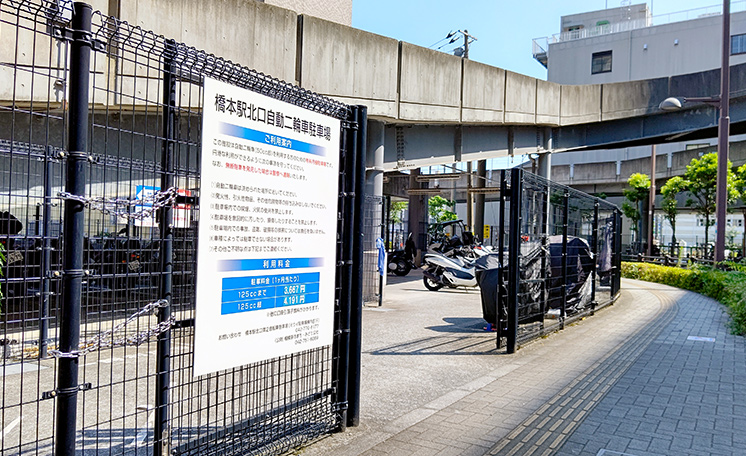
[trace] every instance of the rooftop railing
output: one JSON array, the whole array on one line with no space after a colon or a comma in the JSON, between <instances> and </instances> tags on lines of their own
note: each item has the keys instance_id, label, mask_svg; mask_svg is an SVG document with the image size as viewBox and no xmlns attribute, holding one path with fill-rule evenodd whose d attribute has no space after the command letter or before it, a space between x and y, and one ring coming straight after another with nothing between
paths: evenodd
<instances>
[{"instance_id":1,"label":"rooftop railing","mask_svg":"<svg viewBox=\"0 0 746 456\"><path fill-rule=\"evenodd\" d=\"M659 15L643 19L639 19L558 33L547 37L533 38L533 55L535 59L546 62L550 44L559 43L622 32L653 26L662 25L713 16L718 16L722 14L722 5L712 5L714 6L703 7ZM731 2L731 13L746 11L746 0Z\"/></svg>"}]
</instances>

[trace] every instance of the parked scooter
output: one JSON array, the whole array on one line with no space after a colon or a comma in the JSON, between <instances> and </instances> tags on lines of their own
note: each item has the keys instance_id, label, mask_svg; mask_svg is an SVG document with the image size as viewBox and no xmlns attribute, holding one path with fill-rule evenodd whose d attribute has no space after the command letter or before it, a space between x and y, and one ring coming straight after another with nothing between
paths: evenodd
<instances>
[{"instance_id":1,"label":"parked scooter","mask_svg":"<svg viewBox=\"0 0 746 456\"><path fill-rule=\"evenodd\" d=\"M462 287L477 287L476 275L473 260L467 258L462 255L457 255L449 257L438 253L430 253L425 255L424 260L428 268L423 272L423 282L427 290L436 291L445 286L452 288Z\"/></svg>"},{"instance_id":2,"label":"parked scooter","mask_svg":"<svg viewBox=\"0 0 746 456\"><path fill-rule=\"evenodd\" d=\"M412 233L409 233L407 241L406 241L404 250L396 250L388 254L388 271L392 272L398 276L405 276L415 267L414 260L416 249L414 242L412 238Z\"/></svg>"},{"instance_id":3,"label":"parked scooter","mask_svg":"<svg viewBox=\"0 0 746 456\"><path fill-rule=\"evenodd\" d=\"M388 271L393 273L398 276L406 276L411 270L414 266L414 261L408 258L404 250L397 250L388 254Z\"/></svg>"}]
</instances>

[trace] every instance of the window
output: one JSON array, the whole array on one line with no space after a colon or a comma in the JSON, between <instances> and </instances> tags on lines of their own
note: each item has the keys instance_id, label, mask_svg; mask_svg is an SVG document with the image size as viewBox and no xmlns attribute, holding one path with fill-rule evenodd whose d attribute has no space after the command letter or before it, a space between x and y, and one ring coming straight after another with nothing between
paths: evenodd
<instances>
[{"instance_id":1,"label":"window","mask_svg":"<svg viewBox=\"0 0 746 456\"><path fill-rule=\"evenodd\" d=\"M592 64L591 73L595 74L611 72L612 70L612 51L603 51L605 52L592 53Z\"/></svg>"},{"instance_id":2,"label":"window","mask_svg":"<svg viewBox=\"0 0 746 456\"><path fill-rule=\"evenodd\" d=\"M731 55L743 54L746 53L746 34L741 34L739 35L735 35L731 36Z\"/></svg>"}]
</instances>

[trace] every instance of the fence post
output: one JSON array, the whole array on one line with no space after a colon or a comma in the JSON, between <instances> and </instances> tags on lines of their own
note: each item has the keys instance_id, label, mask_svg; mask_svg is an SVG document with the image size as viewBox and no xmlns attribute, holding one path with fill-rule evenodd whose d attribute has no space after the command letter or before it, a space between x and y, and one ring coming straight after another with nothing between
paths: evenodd
<instances>
[{"instance_id":1,"label":"fence post","mask_svg":"<svg viewBox=\"0 0 746 456\"><path fill-rule=\"evenodd\" d=\"M508 319L507 340L507 354L515 353L516 349L518 322L518 298L520 286L520 249L522 218L521 210L522 206L522 190L523 170L518 168L511 169L511 179L510 186L511 188L509 236L509 251L508 255L509 267Z\"/></svg>"},{"instance_id":2,"label":"fence post","mask_svg":"<svg viewBox=\"0 0 746 456\"><path fill-rule=\"evenodd\" d=\"M49 334L49 324L51 268L51 251L52 247L51 236L52 176L52 148L50 145L47 149L44 159L44 175L43 173L44 187L42 213L43 224L42 233L41 280L41 302L39 320L39 355L42 359L47 357L48 342Z\"/></svg>"},{"instance_id":3,"label":"fence post","mask_svg":"<svg viewBox=\"0 0 746 456\"><path fill-rule=\"evenodd\" d=\"M166 39L164 56L163 79L163 102L162 129L163 141L161 161L161 191L168 191L175 185L174 169L176 85L173 63L175 51L175 41ZM171 334L170 329L159 334L157 339L155 405L154 441L153 456L170 455L169 401ZM158 215L160 235L160 271L159 298L168 301L167 305L158 309L158 323L167 322L171 316L173 267L173 205L166 205L158 209Z\"/></svg>"},{"instance_id":4,"label":"fence post","mask_svg":"<svg viewBox=\"0 0 746 456\"><path fill-rule=\"evenodd\" d=\"M569 203L569 192L565 189L563 196L563 226L562 249L561 267L562 273L562 296L560 320L560 329L564 329L564 325L566 316L567 296L568 266L568 252L567 248L568 240Z\"/></svg>"},{"instance_id":5,"label":"fence post","mask_svg":"<svg viewBox=\"0 0 746 456\"><path fill-rule=\"evenodd\" d=\"M353 124L358 112L354 107L350 119L346 122L345 133L343 140L344 160L344 185L341 191L343 195L343 210L342 214L343 222L342 270L340 312L338 333L338 364L336 372L337 389L336 404L340 413L339 431L344 432L347 427L349 391L350 345L350 332L352 305L353 266L353 246L355 242L354 207L354 196L357 159L355 148L357 143L357 125Z\"/></svg>"},{"instance_id":6,"label":"fence post","mask_svg":"<svg viewBox=\"0 0 746 456\"><path fill-rule=\"evenodd\" d=\"M499 228L497 241L498 247L498 255L500 266L500 272L498 276L498 285L496 317L496 348L501 348L505 322L502 315L503 300L509 298L503 294L504 286L504 270L505 265L504 250L505 218L505 213L506 199L508 192L507 171L503 169L500 173L500 184L499 215L498 224Z\"/></svg>"},{"instance_id":7,"label":"fence post","mask_svg":"<svg viewBox=\"0 0 746 456\"><path fill-rule=\"evenodd\" d=\"M614 213L614 218L613 255L613 259L611 283L611 293L612 301L620 289L621 267L621 243L622 221L621 214L617 209Z\"/></svg>"},{"instance_id":8,"label":"fence post","mask_svg":"<svg viewBox=\"0 0 746 456\"><path fill-rule=\"evenodd\" d=\"M66 166L66 192L81 197L85 195L87 159L89 80L91 45L91 27L92 7L76 1L73 5L69 91L68 150ZM62 307L59 329L59 352L70 353L79 349L81 300L82 294L84 230L84 203L67 198L64 202L64 263ZM75 455L76 438L79 357L61 356L58 362L57 385L55 456Z\"/></svg>"},{"instance_id":9,"label":"fence post","mask_svg":"<svg viewBox=\"0 0 746 456\"><path fill-rule=\"evenodd\" d=\"M541 279L540 306L540 314L545 317L547 310L547 284L550 279L551 273L547 274L547 259L550 247L549 242L548 222L549 218L548 212L549 210L549 200L551 192L551 182L546 180L546 191L544 192L542 206L541 226L540 230L541 236L541 270L540 275ZM544 330L544 318L540 323L542 331Z\"/></svg>"},{"instance_id":10,"label":"fence post","mask_svg":"<svg viewBox=\"0 0 746 456\"><path fill-rule=\"evenodd\" d=\"M594 314L597 305L596 296L597 269L598 261L597 255L598 251L598 238L599 216L599 203L598 199L594 199L594 211L592 233L592 243L591 250L593 259L591 276L592 280L591 285L591 314Z\"/></svg>"},{"instance_id":11,"label":"fence post","mask_svg":"<svg viewBox=\"0 0 746 456\"><path fill-rule=\"evenodd\" d=\"M348 407L347 426L359 426L362 337L362 303L363 287L364 213L365 197L364 193L365 185L364 181L366 164L363 158L366 150L367 122L367 108L363 106L353 106L354 120L357 124L358 131L353 153L357 156L355 174L354 239L352 247L353 275L352 288L350 292L352 296L350 326L350 360L349 367L350 371L348 395Z\"/></svg>"}]
</instances>

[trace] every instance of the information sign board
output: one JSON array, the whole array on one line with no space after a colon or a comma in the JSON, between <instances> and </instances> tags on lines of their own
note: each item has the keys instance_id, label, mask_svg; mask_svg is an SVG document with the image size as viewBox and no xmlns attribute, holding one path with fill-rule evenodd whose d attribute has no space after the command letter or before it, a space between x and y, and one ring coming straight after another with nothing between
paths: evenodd
<instances>
[{"instance_id":1,"label":"information sign board","mask_svg":"<svg viewBox=\"0 0 746 456\"><path fill-rule=\"evenodd\" d=\"M333 335L340 124L339 120L206 77L204 87L199 226L198 234L194 367L194 375L200 375L332 344Z\"/></svg>"},{"instance_id":2,"label":"information sign board","mask_svg":"<svg viewBox=\"0 0 746 456\"><path fill-rule=\"evenodd\" d=\"M133 218L133 222L134 226L155 228L159 227L155 213L153 210L152 199L155 194L161 190L159 186L136 185L135 200L138 204L133 205L133 212L139 216ZM172 226L175 228L189 228L191 224L191 204L177 203L173 205L172 218ZM178 195L188 197L192 196L191 190L177 189Z\"/></svg>"}]
</instances>

